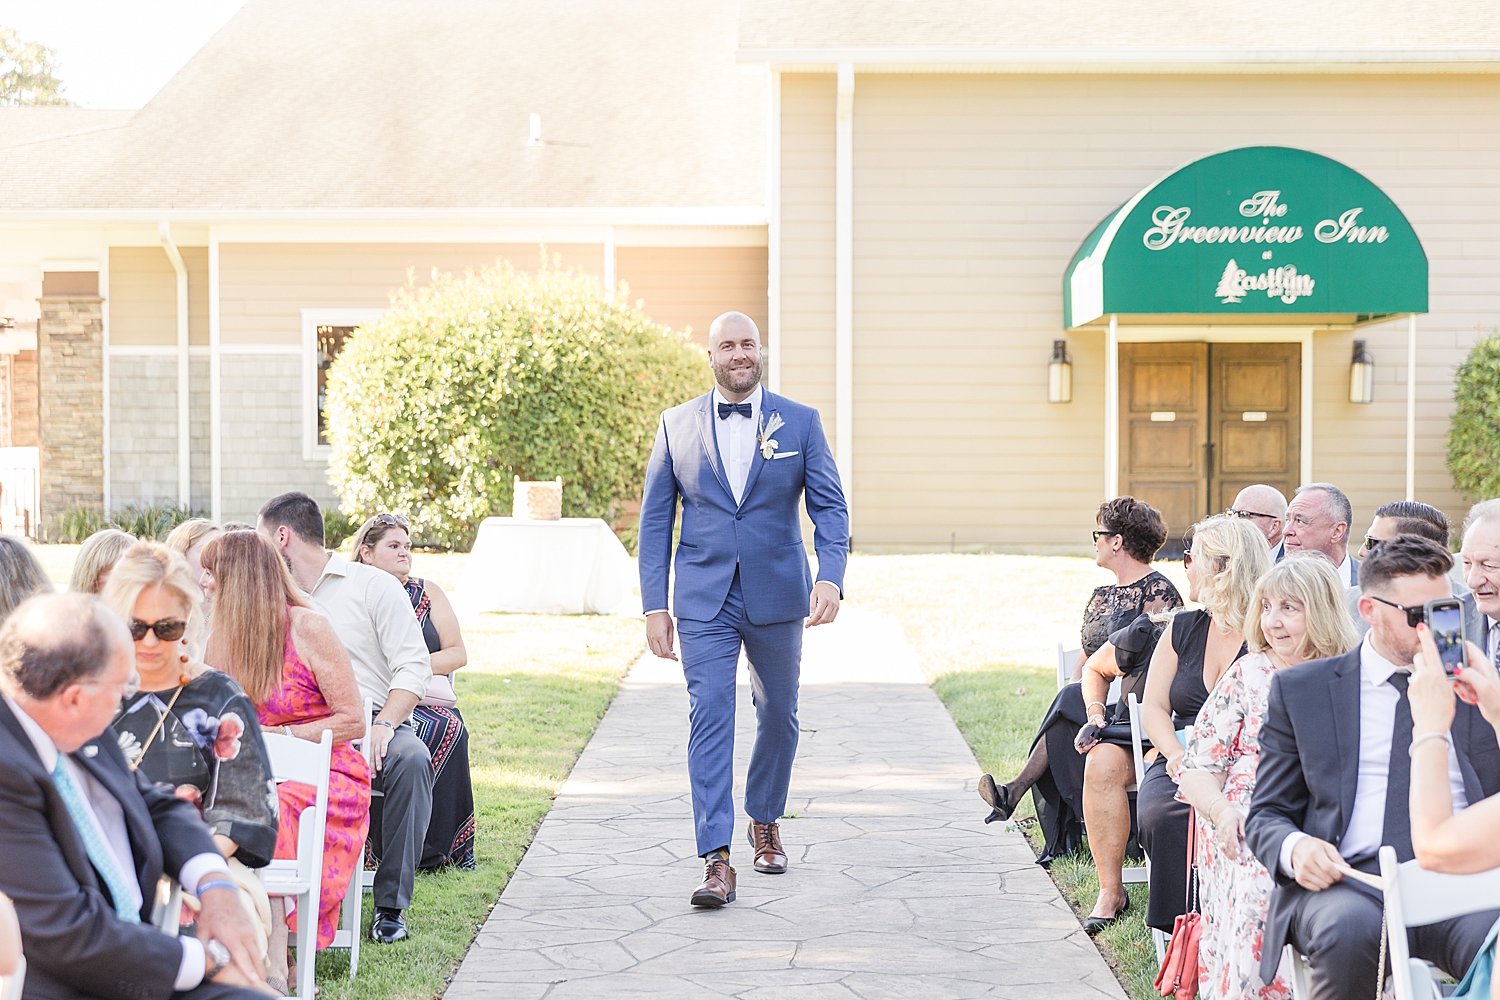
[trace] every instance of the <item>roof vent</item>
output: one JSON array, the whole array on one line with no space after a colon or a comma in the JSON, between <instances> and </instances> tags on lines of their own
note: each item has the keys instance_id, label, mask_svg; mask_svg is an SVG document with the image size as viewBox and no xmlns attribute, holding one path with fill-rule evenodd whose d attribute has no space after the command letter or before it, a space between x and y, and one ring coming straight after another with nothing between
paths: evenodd
<instances>
[{"instance_id":1,"label":"roof vent","mask_svg":"<svg viewBox=\"0 0 1500 1000\"><path fill-rule=\"evenodd\" d=\"M530 113L530 136L528 142L528 146L540 146L545 144L541 137L541 116L537 113Z\"/></svg>"}]
</instances>

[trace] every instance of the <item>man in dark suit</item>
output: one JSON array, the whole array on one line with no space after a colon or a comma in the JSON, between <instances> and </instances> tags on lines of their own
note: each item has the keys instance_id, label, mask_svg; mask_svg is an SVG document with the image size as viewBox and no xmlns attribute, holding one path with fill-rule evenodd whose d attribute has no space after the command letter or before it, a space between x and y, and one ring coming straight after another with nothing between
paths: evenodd
<instances>
[{"instance_id":1,"label":"man in dark suit","mask_svg":"<svg viewBox=\"0 0 1500 1000\"><path fill-rule=\"evenodd\" d=\"M1347 549L1353 514L1349 498L1336 486L1329 483L1313 483L1298 487L1287 509L1283 541L1284 553L1318 551L1329 559L1345 587L1357 586L1359 560L1349 555Z\"/></svg>"},{"instance_id":2,"label":"man in dark suit","mask_svg":"<svg viewBox=\"0 0 1500 1000\"><path fill-rule=\"evenodd\" d=\"M153 785L129 767L113 738L102 738L124 692L139 683L134 667L134 649L125 626L95 598L77 593L36 596L16 609L0 631L0 845L4 845L0 889L15 901L27 964L24 1000L166 1000L176 994L194 1000L250 1000L268 991L253 953L255 934L209 831L192 805ZM155 887L166 870L202 901L197 938L172 938L150 924Z\"/></svg>"},{"instance_id":3,"label":"man in dark suit","mask_svg":"<svg viewBox=\"0 0 1500 1000\"><path fill-rule=\"evenodd\" d=\"M1419 647L1416 629L1427 601L1450 596L1451 556L1443 546L1418 536L1402 535L1381 544L1360 566L1360 613L1372 628L1360 646L1350 653L1286 668L1274 677L1261 735L1257 783L1245 827L1246 843L1276 879L1263 940L1261 974L1268 983L1274 977L1284 943L1290 943L1310 960L1312 998L1364 1000L1374 992L1382 918L1380 893L1342 875L1339 865L1376 873L1379 847L1391 844L1402 861L1413 859L1409 819L1409 751L1413 726L1406 690L1411 663ZM1455 810L1500 791L1500 751L1494 731L1473 706L1460 704L1453 724L1449 771ZM1500 913L1490 910L1414 929L1409 934L1411 952L1461 977Z\"/></svg>"}]
</instances>

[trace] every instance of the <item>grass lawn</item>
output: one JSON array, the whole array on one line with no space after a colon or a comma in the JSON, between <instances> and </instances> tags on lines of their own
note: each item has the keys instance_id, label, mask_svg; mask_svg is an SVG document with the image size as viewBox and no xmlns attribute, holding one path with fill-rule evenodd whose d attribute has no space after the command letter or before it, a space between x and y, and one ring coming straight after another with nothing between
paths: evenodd
<instances>
[{"instance_id":1,"label":"grass lawn","mask_svg":"<svg viewBox=\"0 0 1500 1000\"><path fill-rule=\"evenodd\" d=\"M845 589L851 601L890 614L900 620L930 679L982 766L1004 782L1023 765L1037 726L1056 693L1055 644L1076 645L1083 607L1093 587L1113 581L1109 574L1083 558L956 554L905 556L851 556ZM1155 1000L1156 957L1149 933L1142 920L1148 891L1143 885L1130 887L1132 913L1094 939L1133 1000ZM1054 861L1049 873L1081 918L1089 912L1097 896L1099 883L1087 851ZM1015 815L1035 850L1041 849L1029 795ZM1157 565L1185 594L1186 586L1180 562ZM975 796L975 823L980 821L986 806Z\"/></svg>"},{"instance_id":2,"label":"grass lawn","mask_svg":"<svg viewBox=\"0 0 1500 1000\"><path fill-rule=\"evenodd\" d=\"M412 937L396 946L376 946L365 937L358 979L349 980L347 951L330 949L319 956L317 977L324 1000L423 1000L440 995L480 926L524 854L551 802L616 692L620 678L644 648L644 624L638 619L604 616L535 616L486 614L463 622L471 663L456 676L461 711L470 730L470 761L476 807L476 872L419 873L408 921ZM449 589L457 583L466 555L418 553L414 569ZM35 551L54 582L66 582L77 546L38 546ZM366 935L373 910L368 895L364 907Z\"/></svg>"}]
</instances>

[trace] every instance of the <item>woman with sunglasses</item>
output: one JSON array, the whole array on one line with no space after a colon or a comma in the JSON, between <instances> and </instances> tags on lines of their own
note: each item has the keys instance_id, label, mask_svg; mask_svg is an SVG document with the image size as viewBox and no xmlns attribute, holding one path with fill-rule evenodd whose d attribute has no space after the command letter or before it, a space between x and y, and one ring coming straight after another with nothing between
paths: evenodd
<instances>
[{"instance_id":1,"label":"woman with sunglasses","mask_svg":"<svg viewBox=\"0 0 1500 1000\"><path fill-rule=\"evenodd\" d=\"M111 727L128 762L151 781L170 786L177 796L196 804L267 935L271 930L270 902L251 870L266 866L274 855L277 838L277 807L270 766L254 707L239 684L229 676L203 664L188 639L189 629L201 617L201 594L182 558L159 543L136 542L113 566L101 599L130 626L140 689L127 691Z\"/></svg>"},{"instance_id":2,"label":"woman with sunglasses","mask_svg":"<svg viewBox=\"0 0 1500 1000\"><path fill-rule=\"evenodd\" d=\"M426 695L413 712L410 723L431 753L434 771L431 814L419 867L430 869L452 864L467 870L474 869L475 816L468 755L468 732L456 704L452 675L467 663L467 654L458 619L446 594L436 583L412 576L410 523L400 515L381 513L369 519L354 536L352 550L354 560L382 570L396 577L407 591L430 654L433 677ZM381 843L372 831L371 843Z\"/></svg>"},{"instance_id":3,"label":"woman with sunglasses","mask_svg":"<svg viewBox=\"0 0 1500 1000\"><path fill-rule=\"evenodd\" d=\"M353 877L362 869L370 805L370 771L364 757L349 741L364 737L366 720L351 661L328 619L311 609L276 548L255 531L218 533L202 548L203 585L215 602L214 627L208 639L207 657L237 679L253 702L256 716L267 731L316 742L330 729L333 740L319 912L298 917L318 920L317 949L330 945L338 926L342 901ZM274 857L295 857L302 811L314 803L315 788L301 783L283 783L275 789L281 811ZM267 980L279 989L297 979L287 961L287 926L280 898L273 903L274 929L270 952L273 969ZM298 961L313 961L309 954Z\"/></svg>"}]
</instances>

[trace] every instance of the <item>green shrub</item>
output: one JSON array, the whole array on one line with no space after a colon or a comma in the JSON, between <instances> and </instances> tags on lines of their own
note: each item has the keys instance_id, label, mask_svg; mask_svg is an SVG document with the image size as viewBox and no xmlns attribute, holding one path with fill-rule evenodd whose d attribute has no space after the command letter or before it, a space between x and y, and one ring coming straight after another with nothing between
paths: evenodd
<instances>
[{"instance_id":1,"label":"green shrub","mask_svg":"<svg viewBox=\"0 0 1500 1000\"><path fill-rule=\"evenodd\" d=\"M431 545L465 547L484 517L510 513L514 476L527 480L564 479L563 514L612 520L622 502L639 497L660 411L709 388L711 375L701 353L690 347L685 336L652 322L620 296L607 302L600 282L587 276L543 267L533 277L504 264L459 278L447 274L421 290L409 285L394 297L392 313L357 331L328 372L327 410L332 455L329 478L351 516L398 510L413 519L413 536Z\"/></svg>"},{"instance_id":2,"label":"green shrub","mask_svg":"<svg viewBox=\"0 0 1500 1000\"><path fill-rule=\"evenodd\" d=\"M156 502L144 504L130 504L119 509L110 517L108 525L125 531L140 539L164 540L171 530L183 522L193 518L208 518L209 512L205 510L196 510L169 502Z\"/></svg>"},{"instance_id":3,"label":"green shrub","mask_svg":"<svg viewBox=\"0 0 1500 1000\"><path fill-rule=\"evenodd\" d=\"M1447 465L1457 489L1473 501L1500 495L1500 334L1493 332L1475 345L1454 375L1454 409L1447 440Z\"/></svg>"},{"instance_id":4,"label":"green shrub","mask_svg":"<svg viewBox=\"0 0 1500 1000\"><path fill-rule=\"evenodd\" d=\"M325 532L325 547L329 549L338 549L344 541L357 531L361 523L353 520L336 507L326 507L322 508Z\"/></svg>"},{"instance_id":5,"label":"green shrub","mask_svg":"<svg viewBox=\"0 0 1500 1000\"><path fill-rule=\"evenodd\" d=\"M47 535L51 541L67 544L78 544L96 532L110 526L109 523L100 510L87 506L75 505L58 517Z\"/></svg>"}]
</instances>

